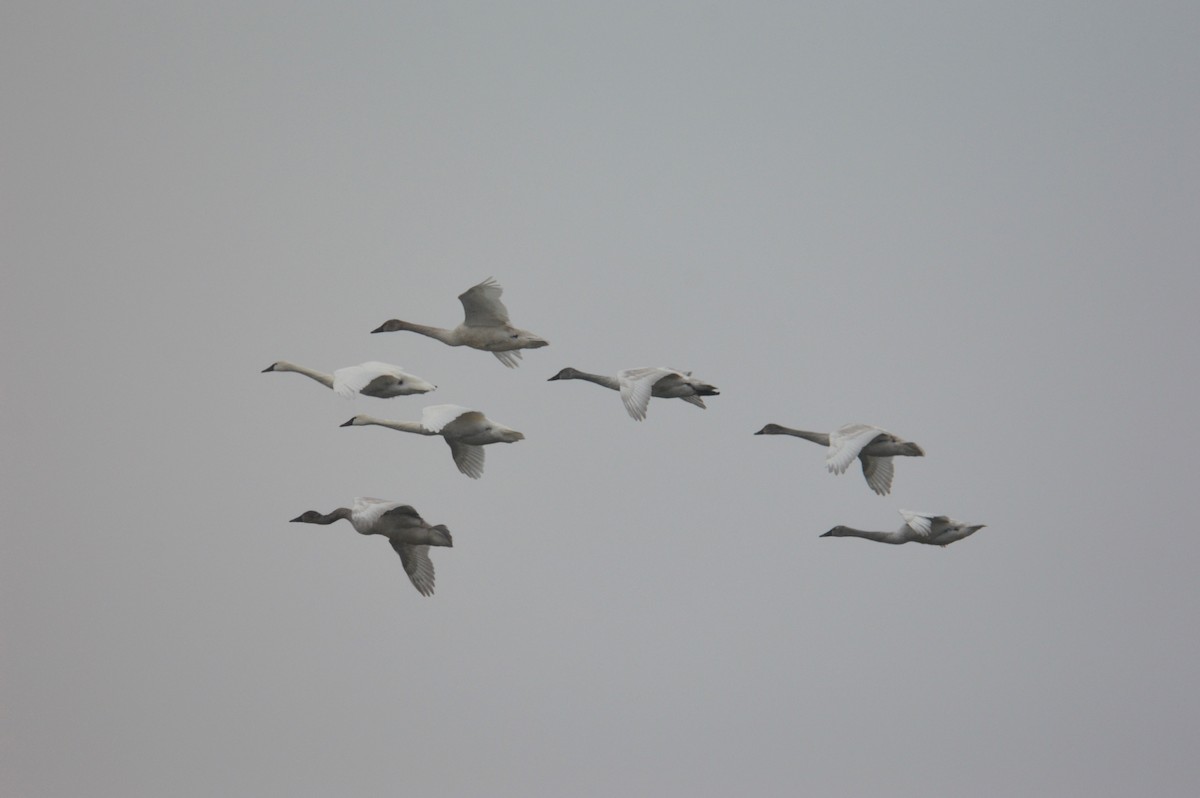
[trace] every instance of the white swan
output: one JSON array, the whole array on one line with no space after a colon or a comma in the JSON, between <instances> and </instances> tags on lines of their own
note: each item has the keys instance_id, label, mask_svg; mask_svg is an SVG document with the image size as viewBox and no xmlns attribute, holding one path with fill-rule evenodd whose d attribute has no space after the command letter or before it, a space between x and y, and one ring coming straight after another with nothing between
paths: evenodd
<instances>
[{"instance_id":1,"label":"white swan","mask_svg":"<svg viewBox=\"0 0 1200 798\"><path fill-rule=\"evenodd\" d=\"M521 355L519 350L546 347L548 342L533 333L510 326L508 310L500 300L503 288L490 277L459 295L465 314L464 322L451 330L421 325L395 319L387 321L372 332L412 331L438 340L451 346L465 346L491 352L507 367L516 368Z\"/></svg>"},{"instance_id":2,"label":"white swan","mask_svg":"<svg viewBox=\"0 0 1200 798\"><path fill-rule=\"evenodd\" d=\"M665 398L678 398L704 409L706 406L701 396L720 395L717 388L692 377L691 373L660 367L637 368L620 371L616 377L589 373L567 366L547 381L578 379L592 382L620 392L622 400L630 416L639 421L646 418L650 396Z\"/></svg>"},{"instance_id":3,"label":"white swan","mask_svg":"<svg viewBox=\"0 0 1200 798\"><path fill-rule=\"evenodd\" d=\"M373 498L361 497L356 499L352 508L340 507L325 515L315 511L307 511L290 521L325 525L347 518L358 533L365 535L382 535L388 538L392 546L399 555L403 566L413 584L422 596L433 595L435 574L428 552L430 546L452 547L452 535L445 525L433 526L424 521L412 506Z\"/></svg>"},{"instance_id":4,"label":"white swan","mask_svg":"<svg viewBox=\"0 0 1200 798\"><path fill-rule=\"evenodd\" d=\"M423 411L421 423L385 420L362 414L355 416L340 426L378 425L401 431L429 436L440 435L445 439L451 450L453 459L460 472L476 480L483 474L485 454L481 446L501 442L508 443L524 440L524 434L491 420L481 412L455 405L446 404L425 407Z\"/></svg>"},{"instance_id":5,"label":"white swan","mask_svg":"<svg viewBox=\"0 0 1200 798\"><path fill-rule=\"evenodd\" d=\"M932 545L944 546L967 537L986 526L982 524L972 526L945 516L899 510L906 523L897 531L878 531L862 530L838 525L825 533L820 537L858 537L880 542L895 544L914 542Z\"/></svg>"},{"instance_id":6,"label":"white swan","mask_svg":"<svg viewBox=\"0 0 1200 798\"><path fill-rule=\"evenodd\" d=\"M755 435L781 434L790 435L806 439L827 447L826 461L829 472L843 474L856 458L860 460L864 476L868 484L876 494L885 495L890 492L893 475L892 456L924 456L924 450L915 443L904 440L875 426L857 423L842 426L831 434L802 431L775 424L767 424Z\"/></svg>"},{"instance_id":7,"label":"white swan","mask_svg":"<svg viewBox=\"0 0 1200 798\"><path fill-rule=\"evenodd\" d=\"M330 375L285 361L276 361L262 372L293 372L302 374L332 389L341 396L352 399L356 392L366 396L384 398L425 393L435 390L437 386L415 375L407 373L400 367L385 363L372 361L339 369Z\"/></svg>"}]
</instances>

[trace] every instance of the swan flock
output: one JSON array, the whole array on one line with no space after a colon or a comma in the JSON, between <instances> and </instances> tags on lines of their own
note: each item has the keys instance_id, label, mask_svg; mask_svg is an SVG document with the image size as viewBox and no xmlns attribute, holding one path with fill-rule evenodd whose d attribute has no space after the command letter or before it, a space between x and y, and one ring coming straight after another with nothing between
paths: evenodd
<instances>
[{"instance_id":1,"label":"swan flock","mask_svg":"<svg viewBox=\"0 0 1200 798\"><path fill-rule=\"evenodd\" d=\"M434 592L434 569L428 551L431 546L453 547L453 538L445 524L429 525L410 504L360 496L351 507L339 507L326 514L310 509L291 521L325 526L344 519L361 535L378 535L388 538L412 584L423 597ZM501 301L502 287L491 277L459 294L465 319L454 328L437 328L392 318L370 332L411 331L454 347L466 347L492 353L506 368L517 368L523 350L548 347L548 340L510 324L508 309ZM876 426L852 422L828 433L807 431L770 423L753 434L794 436L824 446L826 467L832 474L842 474L857 460L867 484L876 495L885 496L892 490L895 457L925 457L924 448ZM419 435L443 437L459 472L478 480L484 471L484 445L524 441L524 433L488 418L483 412L454 404L426 405L419 421L395 421L364 414L355 415L341 426L378 426ZM618 392L628 415L637 422L647 419L650 398L677 399L706 410L704 398L721 395L716 386L692 376L692 372L663 367L644 367L621 370L614 375L591 373L566 366L547 381L582 380ZM428 393L437 389L434 383L388 363L370 361L325 373L279 359L262 372L291 372L304 375L346 398L361 396L385 399ZM905 523L896 531L876 531L837 525L820 537L856 537L889 544L918 543L943 547L972 535L986 525L961 522L947 516L899 510Z\"/></svg>"}]
</instances>

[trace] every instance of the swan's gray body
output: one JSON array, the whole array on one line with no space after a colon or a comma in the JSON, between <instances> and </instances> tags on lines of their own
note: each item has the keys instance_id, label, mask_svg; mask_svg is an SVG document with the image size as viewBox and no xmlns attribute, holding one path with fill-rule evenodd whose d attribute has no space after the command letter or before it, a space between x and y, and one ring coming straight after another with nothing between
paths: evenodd
<instances>
[{"instance_id":1,"label":"swan's gray body","mask_svg":"<svg viewBox=\"0 0 1200 798\"><path fill-rule=\"evenodd\" d=\"M355 416L340 426L377 425L400 431L429 436L442 436L450 447L453 459L460 472L476 480L482 475L485 461L484 445L500 442L509 443L525 439L523 434L511 428L493 421L480 412L456 405L435 405L424 408L421 422L392 421L361 414Z\"/></svg>"},{"instance_id":2,"label":"swan's gray body","mask_svg":"<svg viewBox=\"0 0 1200 798\"><path fill-rule=\"evenodd\" d=\"M853 423L842 426L831 434L798 430L775 424L767 424L755 435L790 435L812 441L828 448L826 459L828 470L833 473L842 474L856 458L860 461L865 479L874 492L883 496L890 492L893 475L892 456L924 456L924 450L915 443L904 440L880 428L865 424Z\"/></svg>"},{"instance_id":3,"label":"swan's gray body","mask_svg":"<svg viewBox=\"0 0 1200 798\"><path fill-rule=\"evenodd\" d=\"M425 393L435 390L437 386L394 365L373 361L336 370L332 376L328 374L285 361L276 361L262 372L293 372L307 376L347 398L352 398L356 393L377 398L391 398L399 396Z\"/></svg>"},{"instance_id":4,"label":"swan's gray body","mask_svg":"<svg viewBox=\"0 0 1200 798\"><path fill-rule=\"evenodd\" d=\"M620 392L622 400L630 416L636 420L644 420L647 414L650 397L677 398L704 409L706 405L701 397L719 395L719 390L714 386L692 377L691 373L663 367L651 367L622 370L615 376L593 374L568 367L561 370L547 381L578 379L592 382Z\"/></svg>"},{"instance_id":5,"label":"swan's gray body","mask_svg":"<svg viewBox=\"0 0 1200 798\"><path fill-rule=\"evenodd\" d=\"M967 537L985 526L981 524L977 525L969 525L943 515L937 515L899 510L906 523L898 531L882 531L864 530L838 525L825 533L820 537L857 537L890 544L903 544L909 542L915 542L931 545L944 546Z\"/></svg>"},{"instance_id":6,"label":"swan's gray body","mask_svg":"<svg viewBox=\"0 0 1200 798\"><path fill-rule=\"evenodd\" d=\"M516 368L521 355L519 350L546 347L549 342L531 332L510 326L508 310L500 300L503 288L490 278L464 292L459 297L464 309L464 321L453 330L416 324L396 319L387 321L371 332L410 331L433 338L451 346L465 346L493 353L506 367Z\"/></svg>"},{"instance_id":7,"label":"swan's gray body","mask_svg":"<svg viewBox=\"0 0 1200 798\"><path fill-rule=\"evenodd\" d=\"M386 537L400 557L403 566L414 586L424 597L434 593L434 568L428 554L429 546L451 547L453 543L451 534L445 525L429 525L411 505L360 496L355 500L353 508L340 507L327 514L309 510L290 521L326 525L341 519L349 520L356 531L363 535L381 535Z\"/></svg>"}]
</instances>

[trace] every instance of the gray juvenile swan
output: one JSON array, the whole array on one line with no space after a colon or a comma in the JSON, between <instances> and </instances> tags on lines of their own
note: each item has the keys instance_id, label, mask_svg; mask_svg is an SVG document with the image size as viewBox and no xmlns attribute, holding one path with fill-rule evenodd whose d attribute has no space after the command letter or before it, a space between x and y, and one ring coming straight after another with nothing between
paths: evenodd
<instances>
[{"instance_id":1,"label":"gray juvenile swan","mask_svg":"<svg viewBox=\"0 0 1200 798\"><path fill-rule=\"evenodd\" d=\"M546 347L548 342L533 333L510 326L508 310L500 300L503 288L490 277L459 295L465 314L464 322L451 330L421 325L395 319L387 321L372 332L412 331L438 340L451 346L465 346L491 352L507 367L516 368L521 355L519 350Z\"/></svg>"},{"instance_id":2,"label":"gray juvenile swan","mask_svg":"<svg viewBox=\"0 0 1200 798\"><path fill-rule=\"evenodd\" d=\"M915 443L904 440L880 428L865 424L854 423L848 424L829 434L798 430L775 424L767 424L755 435L790 435L806 439L827 447L826 463L829 471L838 474L844 473L856 458L860 460L864 476L868 484L876 494L885 495L890 492L893 475L892 456L924 456L924 450Z\"/></svg>"},{"instance_id":3,"label":"gray juvenile swan","mask_svg":"<svg viewBox=\"0 0 1200 798\"><path fill-rule=\"evenodd\" d=\"M620 371L615 377L589 373L567 366L547 381L578 379L592 382L620 392L622 400L630 416L640 421L646 418L650 396L665 398L678 398L704 409L706 405L701 397L719 395L717 388L692 377L690 373L662 367L637 368Z\"/></svg>"},{"instance_id":4,"label":"gray juvenile swan","mask_svg":"<svg viewBox=\"0 0 1200 798\"><path fill-rule=\"evenodd\" d=\"M435 572L427 551L430 546L453 546L452 535L445 525L431 525L424 521L412 506L373 498L361 497L355 499L353 508L340 507L327 514L309 510L290 521L326 525L341 519L349 520L356 531L363 535L381 535L387 537L400 558L405 571L420 594L426 597L434 593Z\"/></svg>"},{"instance_id":5,"label":"gray juvenile swan","mask_svg":"<svg viewBox=\"0 0 1200 798\"><path fill-rule=\"evenodd\" d=\"M904 510L898 510L906 522L898 531L878 531L862 530L840 525L834 527L819 537L857 537L890 544L903 544L909 542L914 542L945 547L944 546L967 537L986 526L982 524L976 525L969 525L942 515L935 515Z\"/></svg>"},{"instance_id":6,"label":"gray juvenile swan","mask_svg":"<svg viewBox=\"0 0 1200 798\"><path fill-rule=\"evenodd\" d=\"M442 436L450 447L452 457L460 472L476 480L483 474L485 454L482 446L499 442L509 443L524 440L524 434L489 419L483 413L460 406L447 404L424 407L420 423L385 420L362 414L355 416L340 426L378 425L396 430L429 436Z\"/></svg>"},{"instance_id":7,"label":"gray juvenile swan","mask_svg":"<svg viewBox=\"0 0 1200 798\"><path fill-rule=\"evenodd\" d=\"M435 390L437 386L415 375L407 373L400 367L376 361L371 361L337 370L331 375L285 361L276 361L262 372L292 372L302 374L332 389L341 396L352 399L356 393L367 396L383 398L425 393Z\"/></svg>"}]
</instances>

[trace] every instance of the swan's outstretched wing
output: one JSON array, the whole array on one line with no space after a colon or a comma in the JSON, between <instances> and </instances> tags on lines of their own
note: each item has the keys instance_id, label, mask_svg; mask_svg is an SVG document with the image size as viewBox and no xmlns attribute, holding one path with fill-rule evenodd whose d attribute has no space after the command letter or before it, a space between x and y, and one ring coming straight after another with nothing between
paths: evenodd
<instances>
[{"instance_id":1,"label":"swan's outstretched wing","mask_svg":"<svg viewBox=\"0 0 1200 798\"><path fill-rule=\"evenodd\" d=\"M417 545L404 543L393 539L389 539L392 546L400 557L404 569L413 584L421 595L428 596L433 595L435 577L434 566L428 554L429 545Z\"/></svg>"},{"instance_id":2,"label":"swan's outstretched wing","mask_svg":"<svg viewBox=\"0 0 1200 798\"><path fill-rule=\"evenodd\" d=\"M462 441L446 438L451 451L453 459L460 472L473 479L479 479L483 473L485 457L485 452L482 446L463 443Z\"/></svg>"},{"instance_id":3,"label":"swan's outstretched wing","mask_svg":"<svg viewBox=\"0 0 1200 798\"><path fill-rule=\"evenodd\" d=\"M693 396L685 396L677 397L684 401L697 406L702 409L706 409L706 405L701 397L692 395Z\"/></svg>"},{"instance_id":4,"label":"swan's outstretched wing","mask_svg":"<svg viewBox=\"0 0 1200 798\"><path fill-rule=\"evenodd\" d=\"M831 433L829 446L826 458L828 470L834 473L843 474L858 456L860 452L880 434L886 432L880 428L865 424L856 423L846 425Z\"/></svg>"},{"instance_id":5,"label":"swan's outstretched wing","mask_svg":"<svg viewBox=\"0 0 1200 798\"><path fill-rule=\"evenodd\" d=\"M493 278L488 279L472 287L459 296L464 309L466 326L503 326L509 323L508 311L500 299L502 288Z\"/></svg>"},{"instance_id":6,"label":"swan's outstretched wing","mask_svg":"<svg viewBox=\"0 0 1200 798\"><path fill-rule=\"evenodd\" d=\"M523 358L519 350L507 350L505 351L492 351L493 355L508 368L515 368L519 366L518 361Z\"/></svg>"},{"instance_id":7,"label":"swan's outstretched wing","mask_svg":"<svg viewBox=\"0 0 1200 798\"><path fill-rule=\"evenodd\" d=\"M887 495L890 491L894 470L892 457L860 456L864 476L868 484L877 495Z\"/></svg>"},{"instance_id":8,"label":"swan's outstretched wing","mask_svg":"<svg viewBox=\"0 0 1200 798\"><path fill-rule=\"evenodd\" d=\"M670 377L678 380L680 376L676 371L659 367L647 367L623 370L618 373L619 388L622 400L630 416L639 421L646 419L648 405L655 384L660 380Z\"/></svg>"},{"instance_id":9,"label":"swan's outstretched wing","mask_svg":"<svg viewBox=\"0 0 1200 798\"><path fill-rule=\"evenodd\" d=\"M423 409L421 423L422 427L431 433L440 433L447 424L467 414L473 414L482 419L483 415L466 407L450 404L428 406Z\"/></svg>"}]
</instances>

